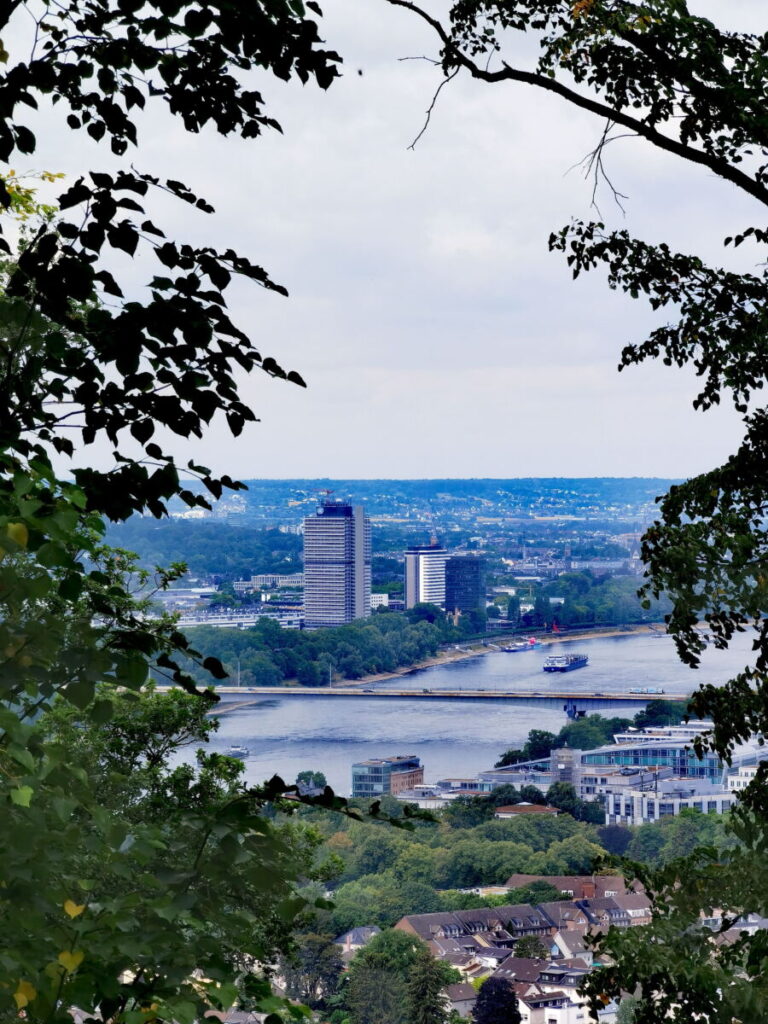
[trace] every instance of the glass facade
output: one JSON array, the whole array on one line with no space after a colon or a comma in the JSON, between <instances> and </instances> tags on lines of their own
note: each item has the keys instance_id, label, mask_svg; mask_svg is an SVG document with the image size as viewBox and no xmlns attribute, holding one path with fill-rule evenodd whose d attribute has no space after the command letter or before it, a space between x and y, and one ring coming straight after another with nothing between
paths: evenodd
<instances>
[{"instance_id":1,"label":"glass facade","mask_svg":"<svg viewBox=\"0 0 768 1024\"><path fill-rule=\"evenodd\" d=\"M723 771L723 764L716 755L707 753L700 760L694 752L684 744L648 744L640 743L621 745L583 753L581 761L583 766L601 766L614 765L618 767L640 767L667 766L673 769L674 774L688 777L709 779L714 782L719 782Z\"/></svg>"},{"instance_id":2,"label":"glass facade","mask_svg":"<svg viewBox=\"0 0 768 1024\"><path fill-rule=\"evenodd\" d=\"M423 769L419 758L415 756L406 756L381 759L374 759L353 764L352 769L352 797L375 798L396 792L404 787L396 785L400 781L408 782L408 786L423 782ZM400 776L408 776L401 781Z\"/></svg>"},{"instance_id":3,"label":"glass facade","mask_svg":"<svg viewBox=\"0 0 768 1024\"><path fill-rule=\"evenodd\" d=\"M483 559L471 556L455 556L447 559L445 566L445 607L448 612L467 612L485 608L485 563Z\"/></svg>"}]
</instances>

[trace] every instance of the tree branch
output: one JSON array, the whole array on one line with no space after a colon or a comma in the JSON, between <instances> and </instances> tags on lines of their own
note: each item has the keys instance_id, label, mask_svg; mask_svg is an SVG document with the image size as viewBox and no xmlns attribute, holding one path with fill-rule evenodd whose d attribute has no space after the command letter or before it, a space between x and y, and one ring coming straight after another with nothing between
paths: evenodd
<instances>
[{"instance_id":1,"label":"tree branch","mask_svg":"<svg viewBox=\"0 0 768 1024\"><path fill-rule=\"evenodd\" d=\"M409 0L384 0L390 5L407 9L430 25L442 41L448 61L465 68L475 79L488 82L514 81L533 86L558 95L574 105L629 129L650 142L658 148L704 167L734 184L768 207L768 191L747 174L723 160L665 135L641 120L600 101L584 95L555 80L538 73L513 68L505 62L500 70L489 71L479 66L460 50L440 22Z\"/></svg>"}]
</instances>

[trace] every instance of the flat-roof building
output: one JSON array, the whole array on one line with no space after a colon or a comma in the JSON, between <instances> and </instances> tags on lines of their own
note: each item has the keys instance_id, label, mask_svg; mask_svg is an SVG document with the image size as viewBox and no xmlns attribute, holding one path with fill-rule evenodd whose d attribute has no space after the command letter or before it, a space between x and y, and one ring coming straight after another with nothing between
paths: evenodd
<instances>
[{"instance_id":1,"label":"flat-roof building","mask_svg":"<svg viewBox=\"0 0 768 1024\"><path fill-rule=\"evenodd\" d=\"M411 608L420 603L430 603L443 607L445 603L446 569L447 552L444 548L436 544L425 546L415 546L408 549L405 554L405 598L406 608Z\"/></svg>"},{"instance_id":2,"label":"flat-roof building","mask_svg":"<svg viewBox=\"0 0 768 1024\"><path fill-rule=\"evenodd\" d=\"M352 765L352 797L377 798L386 795L395 795L423 784L424 778L424 769L417 755L399 755L386 758L372 758Z\"/></svg>"},{"instance_id":3,"label":"flat-roof building","mask_svg":"<svg viewBox=\"0 0 768 1024\"><path fill-rule=\"evenodd\" d=\"M464 613L479 610L485 610L485 560L472 556L451 556L445 561L445 609L451 613Z\"/></svg>"},{"instance_id":4,"label":"flat-roof building","mask_svg":"<svg viewBox=\"0 0 768 1024\"><path fill-rule=\"evenodd\" d=\"M362 507L334 501L325 501L318 508L316 514L305 519L304 530L304 619L306 627L312 628L343 625L371 615L371 524Z\"/></svg>"}]
</instances>

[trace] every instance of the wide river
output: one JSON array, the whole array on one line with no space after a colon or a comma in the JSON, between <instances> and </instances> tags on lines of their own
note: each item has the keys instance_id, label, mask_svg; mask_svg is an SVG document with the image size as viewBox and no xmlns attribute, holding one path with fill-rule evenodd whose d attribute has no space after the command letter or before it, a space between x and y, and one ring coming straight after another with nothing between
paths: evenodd
<instances>
[{"instance_id":1,"label":"wide river","mask_svg":"<svg viewBox=\"0 0 768 1024\"><path fill-rule=\"evenodd\" d=\"M223 714L210 748L224 752L232 744L247 746L246 778L254 784L276 773L290 783L305 768L324 772L330 785L341 795L349 794L352 763L366 758L411 753L421 757L427 783L446 777L469 776L491 767L506 748L522 745L533 727L557 732L567 720L562 708L515 703L396 699L280 698L277 693L252 707ZM689 669L678 661L671 638L645 635L575 641L514 654L492 652L372 685L377 688L405 689L570 690L625 692L632 687L663 687L667 697L689 693L701 683L723 682L748 662L749 643L744 636L729 652L708 649L698 671ZM566 674L542 672L543 659L553 652L579 651L589 655L589 666ZM606 709L605 714L631 717L639 707Z\"/></svg>"}]
</instances>

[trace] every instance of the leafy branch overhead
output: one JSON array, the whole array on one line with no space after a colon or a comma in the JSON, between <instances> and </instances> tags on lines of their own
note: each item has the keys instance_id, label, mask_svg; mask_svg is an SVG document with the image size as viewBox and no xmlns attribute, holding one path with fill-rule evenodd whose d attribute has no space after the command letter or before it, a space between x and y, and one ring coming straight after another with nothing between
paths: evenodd
<instances>
[{"instance_id":1,"label":"leafy branch overhead","mask_svg":"<svg viewBox=\"0 0 768 1024\"><path fill-rule=\"evenodd\" d=\"M575 276L602 268L610 285L669 317L645 339L627 339L619 368L655 358L670 366L690 366L701 380L693 406L703 411L728 399L743 420L744 440L724 464L672 488L660 501L660 515L642 540L647 577L641 594L647 602L665 592L674 605L668 619L681 659L695 668L705 647L697 624L706 621L715 647L726 648L738 633L749 631L754 653L744 670L724 685L699 687L690 710L715 725L696 742L698 751L713 750L729 762L737 744L768 732L768 409L759 402L768 381L768 272L763 258L749 274L726 268L732 249L748 242L760 253L768 241L763 217L768 201L768 33L735 32L693 12L685 0L459 0L441 17L408 0L385 0L429 26L434 33L442 86L462 72L490 85L523 85L552 94L599 117L599 142L586 163L597 187L605 172L606 147L631 135L720 178L728 196L734 187L758 203L757 225L737 225L724 241L723 266L710 266L697 256L632 237L627 230L576 221L550 235L549 248L564 255ZM640 986L643 995L634 1012L637 1024L697 1018L722 1021L763 1019L768 1012L763 933L744 937L732 948L719 944L696 924L708 907L719 906L731 922L747 911L768 914L765 855L768 832L768 775L762 766L734 814L734 828L746 849L729 859L707 851L658 877L654 939L610 932L600 943L616 966L591 975L587 986L594 1012L622 990ZM523 35L533 40L539 54L518 42Z\"/></svg>"},{"instance_id":2,"label":"leafy branch overhead","mask_svg":"<svg viewBox=\"0 0 768 1024\"><path fill-rule=\"evenodd\" d=\"M39 226L10 272L5 294L10 302L5 343L17 359L2 381L9 400L0 413L0 445L12 444L24 432L20 453L43 455L49 444L67 456L74 450L67 428L78 426L87 445L102 433L115 446L126 430L142 445L156 473L120 458L109 472L82 471L76 478L94 507L115 519L136 511L163 512L165 500L180 490L175 462L150 440L158 427L197 438L218 411L236 436L256 414L238 397L235 371L256 369L303 386L297 371L285 372L273 356L262 357L254 342L228 318L224 293L234 275L245 277L268 289L287 294L263 269L231 250L221 252L168 240L138 201L152 188L160 188L208 214L214 209L179 181L163 181L127 166L114 175L92 170L62 194L59 207L75 216ZM139 143L135 113L158 99L191 132L209 127L249 139L279 124L265 114L262 95L248 86L248 73L269 71L279 79L297 78L327 88L338 75L338 55L323 48L316 26L299 3L204 6L176 2L154 8L132 3L72 2L54 7L33 1L8 5L0 24L18 33L31 23L29 60L9 54L0 83L0 160L35 152L34 112L44 98L65 107L67 127L107 141L116 155ZM122 287L100 260L110 248L133 256L151 250L161 267L148 281L150 301L93 302L98 297L123 299ZM203 467L190 467L215 497L234 483L224 476L215 481ZM45 328L34 351L24 344L29 318ZM9 209L13 196L9 175L0 175L0 202ZM180 495L192 505L206 502L184 488ZM6 255L12 254L8 241L0 240ZM318 5L310 3L306 10L319 15Z\"/></svg>"}]
</instances>

